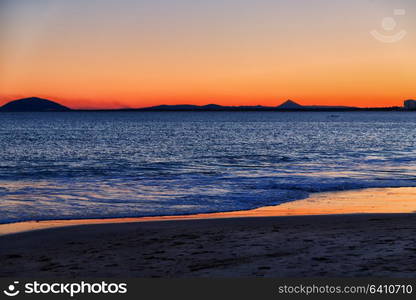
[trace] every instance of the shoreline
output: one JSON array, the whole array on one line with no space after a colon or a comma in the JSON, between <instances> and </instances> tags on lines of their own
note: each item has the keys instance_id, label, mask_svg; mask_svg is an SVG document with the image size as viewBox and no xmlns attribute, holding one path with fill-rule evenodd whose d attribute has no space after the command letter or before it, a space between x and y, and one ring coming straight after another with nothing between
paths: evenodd
<instances>
[{"instance_id":1,"label":"shoreline","mask_svg":"<svg viewBox=\"0 0 416 300\"><path fill-rule=\"evenodd\" d=\"M416 212L416 187L401 187L397 188L371 188L354 190L331 192L315 193L306 199L291 201L272 206L266 206L255 209L226 212L207 213L183 215L143 217L124 217L88 219L51 220L29 221L0 224L0 237L6 235L55 228L61 228L73 226L82 226L106 224L132 223L141 222L176 221L213 219L248 218L271 217L308 216L343 215L386 214L404 214Z\"/></svg>"},{"instance_id":2,"label":"shoreline","mask_svg":"<svg viewBox=\"0 0 416 300\"><path fill-rule=\"evenodd\" d=\"M34 222L21 224L19 229L16 224L10 224L18 233L0 235L0 259L2 263L0 277L29 278L153 278L243 278L254 277L283 278L360 277L413 278L416 271L416 208L416 188L392 188L316 194L307 199L248 211L185 216L99 220L81 220Z\"/></svg>"}]
</instances>

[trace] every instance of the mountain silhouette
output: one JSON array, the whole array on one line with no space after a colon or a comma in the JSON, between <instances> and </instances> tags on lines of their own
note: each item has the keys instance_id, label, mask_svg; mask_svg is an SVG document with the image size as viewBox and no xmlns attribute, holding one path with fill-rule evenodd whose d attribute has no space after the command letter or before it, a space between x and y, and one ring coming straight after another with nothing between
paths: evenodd
<instances>
[{"instance_id":1,"label":"mountain silhouette","mask_svg":"<svg viewBox=\"0 0 416 300\"><path fill-rule=\"evenodd\" d=\"M259 105L255 106L225 106L214 104L202 105L204 106L184 104L178 105L162 105L143 108L135 109L127 109L130 111L347 111L364 110L358 107L338 106L307 106L301 105L291 100L287 100L287 101L277 106L263 106ZM384 108L385 110L398 109L399 108ZM376 110L384 110L381 108L373 108Z\"/></svg>"},{"instance_id":2,"label":"mountain silhouette","mask_svg":"<svg viewBox=\"0 0 416 300\"><path fill-rule=\"evenodd\" d=\"M287 109L291 110L296 109L302 109L305 107L291 100L287 100L287 101L277 107L279 109Z\"/></svg>"},{"instance_id":3,"label":"mountain silhouette","mask_svg":"<svg viewBox=\"0 0 416 300\"><path fill-rule=\"evenodd\" d=\"M34 112L57 111L70 111L71 109L53 101L45 99L34 97L30 97L32 98L27 98L15 100L8 103L1 107L0 106L0 111L11 112Z\"/></svg>"},{"instance_id":4,"label":"mountain silhouette","mask_svg":"<svg viewBox=\"0 0 416 300\"><path fill-rule=\"evenodd\" d=\"M0 112L50 112L73 111L144 111L168 111L172 112L177 111L224 111L228 112L239 111L252 111L267 112L274 111L278 112L293 111L309 111L313 112L326 111L400 111L407 108L399 107L371 107L363 108L348 106L332 106L310 105L309 106L301 105L291 100L289 100L277 106L264 106L260 105L252 106L224 106L215 104L201 105L191 105L187 104L173 105L163 105L141 108L101 109L90 110L86 109L78 109L73 110L58 103L50 100L34 97L11 101L0 108ZM405 103L410 103L413 101L407 101Z\"/></svg>"},{"instance_id":5,"label":"mountain silhouette","mask_svg":"<svg viewBox=\"0 0 416 300\"><path fill-rule=\"evenodd\" d=\"M307 106L303 106L291 100L287 100L287 101L280 105L275 107L258 105L256 106L225 106L214 104L210 104L201 106L197 105L190 105L186 104L178 105L162 105L150 107L143 108L138 110L147 111L275 111L298 110L306 110L312 107Z\"/></svg>"}]
</instances>

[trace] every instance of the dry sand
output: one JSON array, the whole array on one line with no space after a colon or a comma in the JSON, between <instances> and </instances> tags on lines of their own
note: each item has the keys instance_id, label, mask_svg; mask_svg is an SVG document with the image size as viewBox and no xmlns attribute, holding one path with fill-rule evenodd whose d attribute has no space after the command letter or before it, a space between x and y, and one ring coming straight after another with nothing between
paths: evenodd
<instances>
[{"instance_id":1,"label":"dry sand","mask_svg":"<svg viewBox=\"0 0 416 300\"><path fill-rule=\"evenodd\" d=\"M74 226L14 234L0 237L0 276L21 277L205 277L395 277L416 277L416 214L374 214L369 215L346 215L245 218L128 223Z\"/></svg>"}]
</instances>

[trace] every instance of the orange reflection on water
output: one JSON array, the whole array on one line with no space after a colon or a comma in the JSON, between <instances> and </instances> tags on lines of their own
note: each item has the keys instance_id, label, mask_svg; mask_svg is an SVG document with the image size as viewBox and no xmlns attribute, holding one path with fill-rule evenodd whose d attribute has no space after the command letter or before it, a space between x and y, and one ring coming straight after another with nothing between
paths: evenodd
<instances>
[{"instance_id":1,"label":"orange reflection on water","mask_svg":"<svg viewBox=\"0 0 416 300\"><path fill-rule=\"evenodd\" d=\"M34 221L0 225L0 235L35 230L59 227L94 224L119 223L154 221L167 221L182 220L205 219L255 217L297 216L308 215L349 214L378 213L412 213L416 212L416 188L380 188L376 189L371 189L324 193L317 193L306 199L285 203L280 205L258 208L259 209L241 211L181 216L150 217L136 218L97 219L81 220L43 221L38 222Z\"/></svg>"},{"instance_id":2,"label":"orange reflection on water","mask_svg":"<svg viewBox=\"0 0 416 300\"><path fill-rule=\"evenodd\" d=\"M319 215L338 214L388 213L411 213L416 212L416 188L380 188L378 189L370 189L336 192L330 192L313 194L307 199L289 202L280 205L263 207L257 209L251 210L196 215L172 217L142 218L146 220L194 219L205 218L221 218L244 217L262 217L285 216Z\"/></svg>"}]
</instances>

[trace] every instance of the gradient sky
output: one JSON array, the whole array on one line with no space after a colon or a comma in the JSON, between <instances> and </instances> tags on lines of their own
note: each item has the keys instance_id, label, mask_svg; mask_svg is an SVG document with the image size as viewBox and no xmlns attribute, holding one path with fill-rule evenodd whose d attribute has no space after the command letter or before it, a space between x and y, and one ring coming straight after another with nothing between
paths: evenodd
<instances>
[{"instance_id":1,"label":"gradient sky","mask_svg":"<svg viewBox=\"0 0 416 300\"><path fill-rule=\"evenodd\" d=\"M303 104L377 106L401 105L405 98L416 98L416 1L412 0L250 0L164 0L0 0L0 104L16 98L35 96L56 100L73 108L97 108L140 107L162 104L203 104L214 103L226 105L277 105L288 98ZM404 29L409 33L398 43L388 44L377 41L369 32L375 29L384 34L392 35ZM406 16L395 16L397 28L389 32L380 27L382 19L393 15L393 10L398 8L406 9Z\"/></svg>"}]
</instances>

